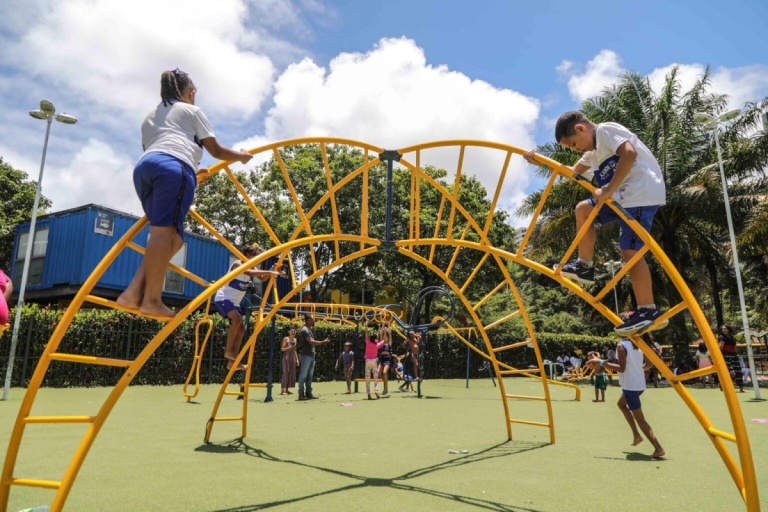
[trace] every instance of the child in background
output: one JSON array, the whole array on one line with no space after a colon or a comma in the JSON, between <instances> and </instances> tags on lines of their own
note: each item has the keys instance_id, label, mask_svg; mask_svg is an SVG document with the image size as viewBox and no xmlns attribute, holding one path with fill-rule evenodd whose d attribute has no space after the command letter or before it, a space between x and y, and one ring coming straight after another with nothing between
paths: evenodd
<instances>
[{"instance_id":1,"label":"child in background","mask_svg":"<svg viewBox=\"0 0 768 512\"><path fill-rule=\"evenodd\" d=\"M403 364L400 360L398 356L392 353L392 364L393 372L397 380L399 381L404 379L403 374Z\"/></svg>"},{"instance_id":2,"label":"child in background","mask_svg":"<svg viewBox=\"0 0 768 512\"><path fill-rule=\"evenodd\" d=\"M367 322L364 331L365 335L365 342L366 346L365 353L365 366L364 368L366 384L366 391L369 400L373 400L370 389L370 381L372 375L374 382L374 392L376 399L380 398L378 391L378 352L383 343L377 342L377 333L373 332L369 335Z\"/></svg>"},{"instance_id":3,"label":"child in background","mask_svg":"<svg viewBox=\"0 0 768 512\"><path fill-rule=\"evenodd\" d=\"M607 376L603 366L595 366L593 376L594 380L595 396L594 402L605 402L605 392L607 388ZM597 358L599 359L599 354L594 351L588 352L588 359L591 360Z\"/></svg>"},{"instance_id":4,"label":"child in background","mask_svg":"<svg viewBox=\"0 0 768 512\"><path fill-rule=\"evenodd\" d=\"M706 345L703 341L699 343L697 352L695 353L695 357L698 363L698 369L706 368L712 366L712 362ZM703 388L710 384L710 375L708 375L700 378L700 384ZM714 388L714 379L711 382L712 387Z\"/></svg>"},{"instance_id":5,"label":"child in background","mask_svg":"<svg viewBox=\"0 0 768 512\"><path fill-rule=\"evenodd\" d=\"M346 381L347 389L346 394L351 394L351 385L354 368L354 353L352 350L352 343L348 341L344 343L344 349L338 358L335 365L335 369L338 370L340 361L343 365L343 369Z\"/></svg>"},{"instance_id":6,"label":"child in background","mask_svg":"<svg viewBox=\"0 0 768 512\"><path fill-rule=\"evenodd\" d=\"M9 309L8 305L13 289L13 285L10 278L0 269L0 326L7 324L9 317ZM0 328L0 333L3 331Z\"/></svg>"}]
</instances>

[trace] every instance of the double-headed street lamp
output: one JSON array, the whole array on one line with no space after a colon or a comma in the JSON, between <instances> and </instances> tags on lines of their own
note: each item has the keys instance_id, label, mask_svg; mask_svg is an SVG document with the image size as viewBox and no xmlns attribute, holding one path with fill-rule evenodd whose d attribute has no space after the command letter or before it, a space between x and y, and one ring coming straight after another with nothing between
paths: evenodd
<instances>
[{"instance_id":1,"label":"double-headed street lamp","mask_svg":"<svg viewBox=\"0 0 768 512\"><path fill-rule=\"evenodd\" d=\"M615 277L615 271L622 266L623 262L621 261L608 261L603 264L603 266L611 271L612 279ZM615 303L616 314L619 315L619 307L616 289L616 284L613 287L613 292Z\"/></svg>"},{"instance_id":2,"label":"double-headed street lamp","mask_svg":"<svg viewBox=\"0 0 768 512\"><path fill-rule=\"evenodd\" d=\"M703 125L704 129L713 131L715 140L725 207L733 257L735 275L736 279L745 339L747 350L749 368L756 399L761 399L759 385L755 369L754 359L751 341L751 332L749 327L739 261L735 233L733 225L726 179L719 140L718 129L720 124L736 118L740 113L740 109L734 109L726 112L716 117L706 113L698 113L694 115L694 120Z\"/></svg>"},{"instance_id":3,"label":"double-headed street lamp","mask_svg":"<svg viewBox=\"0 0 768 512\"><path fill-rule=\"evenodd\" d=\"M47 121L45 137L39 174L33 206L20 286L19 285L18 300L13 329L10 352L2 399L7 400L9 392L20 325L21 315L35 235L35 230L45 162L51 125L53 120L66 124L75 124L78 120L73 116L64 113L56 114L54 105L49 100L41 100L39 109L30 111L29 115L36 119Z\"/></svg>"}]
</instances>

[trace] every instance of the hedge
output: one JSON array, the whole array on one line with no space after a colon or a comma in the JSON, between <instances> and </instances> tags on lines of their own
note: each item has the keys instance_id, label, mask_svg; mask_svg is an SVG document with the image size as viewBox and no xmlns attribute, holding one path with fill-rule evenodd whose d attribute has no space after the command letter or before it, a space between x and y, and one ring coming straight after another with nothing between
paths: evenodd
<instances>
[{"instance_id":1,"label":"hedge","mask_svg":"<svg viewBox=\"0 0 768 512\"><path fill-rule=\"evenodd\" d=\"M115 310L81 310L76 315L60 345L59 352L132 360L162 327L162 323ZM177 385L185 382L194 357L196 324L204 315L198 312L182 323L152 356L134 379L132 384L153 385ZM26 387L41 355L64 311L30 304L23 307L11 385ZM425 378L466 378L468 348L448 332L430 332L422 344ZM356 355L356 372L362 377L364 348L361 331L352 326L320 321L312 328L316 339L332 339L331 345L317 348L315 381L328 381L342 378L333 367L345 341L353 341ZM122 375L123 368L60 362L54 361L48 371L42 385L49 387L76 387L113 386ZM201 383L221 383L226 373L226 360L224 356L227 322L219 316L213 314L213 330L203 357ZM561 353L581 349L584 353L616 339L581 335L536 333L543 358L553 360ZM259 333L251 378L251 382L267 382L270 324ZM273 363L273 382L280 382L280 342L291 326L301 326L283 319L275 319ZM535 363L532 349L523 348L498 353L500 360L519 368L524 368ZM493 347L498 347L526 339L520 330L495 328L491 331ZM470 357L470 378L488 377L486 360L473 353ZM0 340L0 367L6 372L10 353L11 333L9 329ZM395 346L395 354L403 353L402 347ZM478 347L482 346L481 340L474 340ZM243 373L238 372L236 378L243 379ZM201 339L206 332L202 328Z\"/></svg>"}]
</instances>

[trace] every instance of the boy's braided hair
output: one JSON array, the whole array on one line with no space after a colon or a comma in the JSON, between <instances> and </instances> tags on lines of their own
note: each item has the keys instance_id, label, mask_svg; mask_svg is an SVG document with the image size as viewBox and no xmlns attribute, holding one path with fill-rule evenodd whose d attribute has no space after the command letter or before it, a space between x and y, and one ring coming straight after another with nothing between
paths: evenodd
<instances>
[{"instance_id":1,"label":"boy's braided hair","mask_svg":"<svg viewBox=\"0 0 768 512\"><path fill-rule=\"evenodd\" d=\"M168 106L175 100L180 102L182 93L189 87L194 85L188 74L177 68L171 71L164 71L161 76L161 98L164 106Z\"/></svg>"}]
</instances>

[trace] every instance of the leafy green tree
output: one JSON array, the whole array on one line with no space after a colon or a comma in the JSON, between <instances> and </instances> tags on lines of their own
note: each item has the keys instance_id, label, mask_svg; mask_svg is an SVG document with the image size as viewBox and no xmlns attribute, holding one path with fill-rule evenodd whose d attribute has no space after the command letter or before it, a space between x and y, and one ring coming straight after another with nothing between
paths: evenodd
<instances>
[{"instance_id":1,"label":"leafy green tree","mask_svg":"<svg viewBox=\"0 0 768 512\"><path fill-rule=\"evenodd\" d=\"M2 207L0 211L0 269L8 270L11 262L16 225L31 218L37 182L28 180L28 175L24 171L15 169L0 157L0 203ZM51 201L41 195L39 202L39 214L43 214L51 205Z\"/></svg>"}]
</instances>

